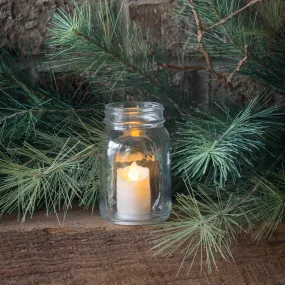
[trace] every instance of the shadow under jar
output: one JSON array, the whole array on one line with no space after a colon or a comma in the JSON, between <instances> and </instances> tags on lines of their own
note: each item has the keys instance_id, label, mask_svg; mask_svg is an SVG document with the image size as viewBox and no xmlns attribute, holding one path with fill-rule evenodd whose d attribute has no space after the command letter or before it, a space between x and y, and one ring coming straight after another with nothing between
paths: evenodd
<instances>
[{"instance_id":1,"label":"shadow under jar","mask_svg":"<svg viewBox=\"0 0 285 285\"><path fill-rule=\"evenodd\" d=\"M99 204L101 216L106 220L117 224L128 225L137 225L158 223L167 220L170 214L171 208L170 138L168 133L164 126L163 107L160 103L144 102L128 102L124 103L112 103L105 106L105 131L102 137L99 153L99 167L100 199Z\"/></svg>"}]
</instances>

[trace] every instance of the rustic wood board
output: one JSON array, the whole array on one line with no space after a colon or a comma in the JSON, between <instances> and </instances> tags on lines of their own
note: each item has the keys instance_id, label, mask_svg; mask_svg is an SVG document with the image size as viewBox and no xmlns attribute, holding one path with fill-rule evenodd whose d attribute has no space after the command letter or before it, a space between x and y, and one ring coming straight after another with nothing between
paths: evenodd
<instances>
[{"instance_id":1,"label":"rustic wood board","mask_svg":"<svg viewBox=\"0 0 285 285\"><path fill-rule=\"evenodd\" d=\"M64 224L60 228L55 217L45 217L43 212L38 212L35 217L24 224L19 224L14 216L5 217L0 220L0 285L42 285L46 284L53 285L147 285L223 285L285 285L285 225L281 225L279 231L268 241L264 241L257 244L252 243L247 235L242 237L238 245L234 247L235 264L218 259L219 270L211 273L200 272L199 261L195 263L191 272L187 276L187 262L177 277L176 274L181 262L181 255L178 254L168 258L158 257L152 257L148 240L150 236L149 230L141 227L128 227L116 226L103 222L97 213L93 216L82 210L74 210L68 216Z\"/></svg>"}]
</instances>

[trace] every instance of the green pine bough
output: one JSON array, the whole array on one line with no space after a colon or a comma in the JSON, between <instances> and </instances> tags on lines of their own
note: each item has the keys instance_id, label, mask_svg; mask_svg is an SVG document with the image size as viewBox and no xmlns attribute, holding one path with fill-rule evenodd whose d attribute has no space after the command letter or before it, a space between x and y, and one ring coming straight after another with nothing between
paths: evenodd
<instances>
[{"instance_id":1,"label":"green pine bough","mask_svg":"<svg viewBox=\"0 0 285 285\"><path fill-rule=\"evenodd\" d=\"M169 130L174 140L173 167L174 179L181 182L178 191L171 221L165 223L155 232L153 240L155 253L169 255L176 251L183 252L183 261L190 261L189 271L196 258L201 259L201 270L205 265L209 271L216 267L216 255L226 259L234 259L230 248L240 234L249 234L256 240L271 236L285 216L284 129L285 117L284 106L272 101L273 93L284 95L284 27L285 1L181 0L173 8L175 21L183 23L185 40L175 59L163 48L157 45L133 23L127 23L122 20L123 3L119 4L116 13L109 8L108 1L100 0L79 6L74 2L74 12L58 10L53 19L47 53L41 61L23 57L10 48L2 48L0 55L0 214L18 212L19 218L23 221L38 209L44 207L47 213L57 213L61 208L66 213L75 203L91 209L95 208L98 193L97 150L102 138L102 112L104 103L126 99L129 95L137 94L137 100L152 100L164 103L169 118ZM209 106L200 107L188 106L187 90L183 85L188 72L198 71L210 76L218 91L213 91ZM260 91L245 91L238 80L249 78L260 85ZM192 65L193 57L202 55L205 60L199 65Z\"/></svg>"}]
</instances>

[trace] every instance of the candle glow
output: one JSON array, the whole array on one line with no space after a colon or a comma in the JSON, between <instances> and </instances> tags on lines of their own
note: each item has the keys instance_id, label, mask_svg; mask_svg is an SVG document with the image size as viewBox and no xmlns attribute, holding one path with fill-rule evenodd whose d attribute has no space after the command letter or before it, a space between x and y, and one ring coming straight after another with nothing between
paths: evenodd
<instances>
[{"instance_id":1,"label":"candle glow","mask_svg":"<svg viewBox=\"0 0 285 285\"><path fill-rule=\"evenodd\" d=\"M130 218L135 219L145 215L149 214L151 210L151 200L150 177L149 168L145 167L138 166L134 160L131 165L117 170L117 212L122 215L126 218Z\"/></svg>"},{"instance_id":2,"label":"candle glow","mask_svg":"<svg viewBox=\"0 0 285 285\"><path fill-rule=\"evenodd\" d=\"M139 180L139 172L138 167L136 162L133 162L130 167L128 173L128 177L130 180L131 181L135 181Z\"/></svg>"}]
</instances>

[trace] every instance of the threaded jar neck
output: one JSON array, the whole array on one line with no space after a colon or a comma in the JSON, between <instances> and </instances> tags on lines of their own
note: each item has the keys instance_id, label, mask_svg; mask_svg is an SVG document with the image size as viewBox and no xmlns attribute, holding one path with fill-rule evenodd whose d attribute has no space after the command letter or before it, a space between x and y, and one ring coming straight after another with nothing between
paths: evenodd
<instances>
[{"instance_id":1,"label":"threaded jar neck","mask_svg":"<svg viewBox=\"0 0 285 285\"><path fill-rule=\"evenodd\" d=\"M162 104L158 103L150 102L127 102L121 103L113 103L105 105L105 115L104 124L112 126L116 128L130 128L134 127L139 128L152 128L162 126L165 121L163 114L164 109Z\"/></svg>"}]
</instances>

